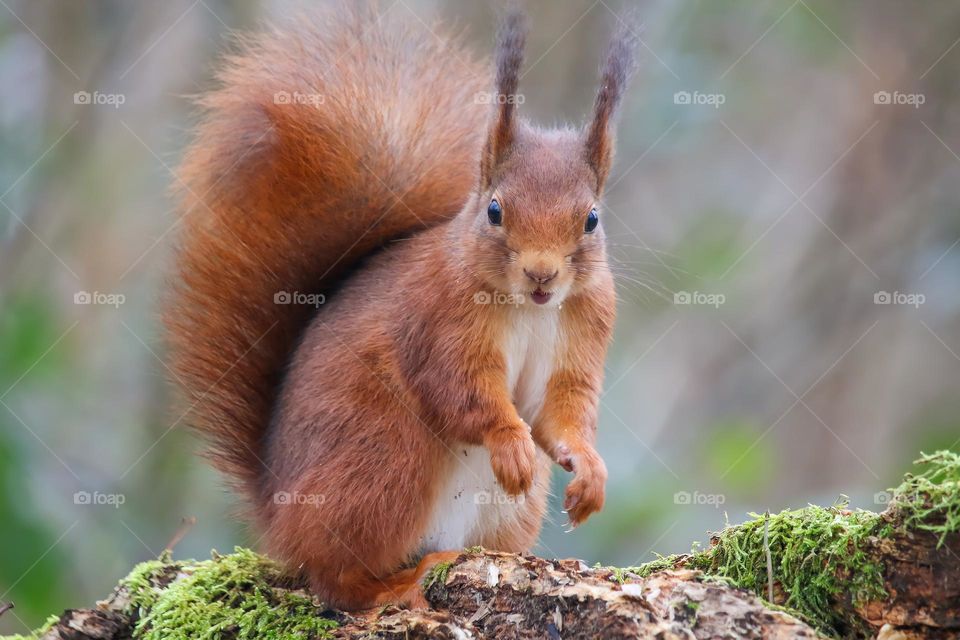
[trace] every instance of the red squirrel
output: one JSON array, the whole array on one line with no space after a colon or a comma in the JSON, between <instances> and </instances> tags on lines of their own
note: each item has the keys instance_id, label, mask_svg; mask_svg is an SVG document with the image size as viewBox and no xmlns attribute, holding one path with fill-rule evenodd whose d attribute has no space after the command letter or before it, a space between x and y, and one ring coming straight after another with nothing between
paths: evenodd
<instances>
[{"instance_id":1,"label":"red squirrel","mask_svg":"<svg viewBox=\"0 0 960 640\"><path fill-rule=\"evenodd\" d=\"M545 512L552 463L573 472L563 504L573 526L602 508L607 470L594 445L604 360L615 317L614 281L607 263L600 200L613 158L613 119L633 66L634 36L624 25L609 48L590 122L584 128L540 129L517 117L517 92L527 27L523 13L510 9L500 21L493 78L457 40L417 23L407 24L346 4L247 39L218 72L219 87L200 99L204 114L182 164L182 231L173 290L165 310L171 365L190 405L187 421L210 441L209 457L245 498L249 516L267 552L306 577L313 592L333 607L361 609L389 602L422 604L419 582L429 568L471 546L525 553L535 544Z\"/></svg>"}]
</instances>

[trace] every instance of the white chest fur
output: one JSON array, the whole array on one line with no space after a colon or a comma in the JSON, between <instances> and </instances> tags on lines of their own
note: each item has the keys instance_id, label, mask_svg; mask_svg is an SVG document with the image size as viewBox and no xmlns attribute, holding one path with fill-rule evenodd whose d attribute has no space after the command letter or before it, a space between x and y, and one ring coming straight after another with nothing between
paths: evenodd
<instances>
[{"instance_id":1,"label":"white chest fur","mask_svg":"<svg viewBox=\"0 0 960 640\"><path fill-rule=\"evenodd\" d=\"M543 405L547 384L556 364L556 355L559 344L559 309L528 306L517 307L512 325L503 342L503 352L507 367L507 383L512 395L512 399L522 419L531 424L535 421Z\"/></svg>"},{"instance_id":2,"label":"white chest fur","mask_svg":"<svg viewBox=\"0 0 960 640\"><path fill-rule=\"evenodd\" d=\"M501 526L511 526L524 507L524 496L510 497L498 486L491 467L487 450L479 446L455 447L450 474L442 486L433 510L430 526L422 544L423 552L461 549L468 546L490 544ZM555 367L557 349L559 345L559 310L555 308L518 307L514 312L509 331L503 336L502 347L507 370L507 385L519 415L531 425L542 408L548 381Z\"/></svg>"}]
</instances>

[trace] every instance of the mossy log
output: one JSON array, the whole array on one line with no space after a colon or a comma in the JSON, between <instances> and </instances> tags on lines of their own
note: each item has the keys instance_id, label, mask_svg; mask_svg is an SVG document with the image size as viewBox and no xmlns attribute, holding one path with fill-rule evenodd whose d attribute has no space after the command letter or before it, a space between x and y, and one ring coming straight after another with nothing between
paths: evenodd
<instances>
[{"instance_id":1,"label":"mossy log","mask_svg":"<svg viewBox=\"0 0 960 640\"><path fill-rule=\"evenodd\" d=\"M141 565L96 609L68 610L38 636L46 640L193 639L203 637L242 638L348 638L413 640L433 638L460 640L475 638L655 638L662 639L715 638L820 638L815 630L788 613L767 607L756 595L691 570L659 572L644 579L622 581L611 568L590 568L578 560L552 561L530 556L480 551L465 552L451 565L440 566L426 579L425 594L432 607L428 610L403 610L392 607L359 615L327 610L268 560L243 548L202 562L173 562L166 559Z\"/></svg>"},{"instance_id":2,"label":"mossy log","mask_svg":"<svg viewBox=\"0 0 960 640\"><path fill-rule=\"evenodd\" d=\"M836 637L864 637L960 639L960 454L944 451L920 457L916 474L907 474L899 486L881 494L891 502L883 513L847 509L844 502L827 508L813 506L772 515L755 515L751 521L727 528L711 537L711 546L705 551L670 557L626 570L626 576L645 576L662 569L693 568L758 593L793 612L827 634Z\"/></svg>"},{"instance_id":3,"label":"mossy log","mask_svg":"<svg viewBox=\"0 0 960 640\"><path fill-rule=\"evenodd\" d=\"M428 610L403 610L392 607L359 615L330 610L304 590L302 582L269 560L245 548L203 561L175 561L168 557L138 565L97 608L69 610L52 620L30 638L82 640L230 638L446 638L460 640L475 638L656 638L660 639L874 637L890 640L921 638L960 639L960 455L942 452L918 461L924 468L890 492L891 503L884 513L848 510L845 506L816 507L759 516L715 534L708 549L628 568L591 567L578 560L553 560L473 549L465 551L453 564L437 566L423 581Z\"/></svg>"}]
</instances>

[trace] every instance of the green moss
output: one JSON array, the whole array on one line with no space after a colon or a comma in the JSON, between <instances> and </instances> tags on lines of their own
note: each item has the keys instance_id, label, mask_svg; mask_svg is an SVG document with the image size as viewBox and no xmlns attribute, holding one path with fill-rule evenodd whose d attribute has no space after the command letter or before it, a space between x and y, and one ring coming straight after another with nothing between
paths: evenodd
<instances>
[{"instance_id":1,"label":"green moss","mask_svg":"<svg viewBox=\"0 0 960 640\"><path fill-rule=\"evenodd\" d=\"M445 584L449 573L449 571L453 564L452 562L440 562L430 569L424 577L422 583L424 591L436 584L442 585Z\"/></svg>"},{"instance_id":2,"label":"green moss","mask_svg":"<svg viewBox=\"0 0 960 640\"><path fill-rule=\"evenodd\" d=\"M750 590L763 598L767 596L768 578L764 538L765 520L768 528L768 541L775 579L786 596L785 609L832 635L849 622L832 604L840 594L848 594L856 604L885 597L882 567L868 560L869 539L883 529L880 515L865 511L848 511L844 503L828 508L810 506L803 509L789 510L770 516L751 514L751 520L737 526L729 526L713 537L711 549L683 555L665 556L639 566L614 571L610 579L622 583L627 573L644 578L656 572L680 566L704 571L704 581L716 581Z\"/></svg>"},{"instance_id":3,"label":"green moss","mask_svg":"<svg viewBox=\"0 0 960 640\"><path fill-rule=\"evenodd\" d=\"M638 566L621 568L613 567L609 568L613 572L610 579L617 583L622 584L633 574L641 578L645 578L658 571L674 569L680 564L684 562L687 556L679 555L660 556L659 553L657 559Z\"/></svg>"},{"instance_id":4,"label":"green moss","mask_svg":"<svg viewBox=\"0 0 960 640\"><path fill-rule=\"evenodd\" d=\"M147 611L154 606L164 591L168 583L175 577L182 567L182 563L174 563L171 559L169 552L165 552L158 560L146 561L136 565L129 575L121 581L119 586L126 589L130 597L130 605L125 612L129 615L138 612Z\"/></svg>"},{"instance_id":5,"label":"green moss","mask_svg":"<svg viewBox=\"0 0 960 640\"><path fill-rule=\"evenodd\" d=\"M846 623L846 618L831 605L843 593L856 605L886 596L881 567L868 558L869 540L877 536L882 524L879 514L865 511L849 511L841 504L828 508L811 506L803 509L784 511L769 517L769 545L774 577L786 596L785 605L826 629L841 629ZM691 556L688 566L701 569L709 574L724 576L737 585L763 596L767 593L768 578L764 538L765 516L752 514L753 520L738 526L728 528L718 534L711 549Z\"/></svg>"},{"instance_id":6,"label":"green moss","mask_svg":"<svg viewBox=\"0 0 960 640\"><path fill-rule=\"evenodd\" d=\"M886 597L882 566L871 559L870 552L879 539L889 537L894 530L922 530L938 534L941 546L948 534L960 531L960 455L946 450L923 456L915 463L923 468L921 473L906 475L900 486L892 490L891 507L885 515L861 510L849 511L845 502L826 508L811 506L767 516L752 513L749 522L727 527L713 537L711 547L705 551L695 550L687 555L661 557L640 566L614 570L610 579L621 583L631 573L643 578L655 572L680 566L703 570L706 579L721 580L752 591L763 598L767 596L768 580L766 556L768 544L773 567L773 577L785 597L786 609L829 634L840 635L863 623L834 605L840 600L847 600L855 606ZM767 545L764 540L765 520L767 529Z\"/></svg>"},{"instance_id":7,"label":"green moss","mask_svg":"<svg viewBox=\"0 0 960 640\"><path fill-rule=\"evenodd\" d=\"M893 491L892 505L902 518L904 528L929 531L939 535L938 548L943 544L947 535L960 530L960 454L944 450L929 455L923 454L914 464L925 465L925 471L916 475L908 474L901 485Z\"/></svg>"},{"instance_id":8,"label":"green moss","mask_svg":"<svg viewBox=\"0 0 960 640\"><path fill-rule=\"evenodd\" d=\"M157 571L166 571L170 565L150 563L138 566L122 584L135 593L132 600L147 613L137 624L134 636L146 640L180 640L228 637L242 639L265 638L285 639L300 638L329 638L337 623L321 616L323 608L304 592L293 590L277 565L247 549L238 548L230 555L214 555L210 560L183 564L174 579L163 590L155 587Z\"/></svg>"}]
</instances>

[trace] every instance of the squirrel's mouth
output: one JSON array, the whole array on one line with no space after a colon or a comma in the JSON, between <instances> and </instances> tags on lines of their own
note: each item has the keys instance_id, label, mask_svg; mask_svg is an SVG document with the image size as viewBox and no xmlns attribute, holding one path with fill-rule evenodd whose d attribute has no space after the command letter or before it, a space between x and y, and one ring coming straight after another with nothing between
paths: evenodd
<instances>
[{"instance_id":1,"label":"squirrel's mouth","mask_svg":"<svg viewBox=\"0 0 960 640\"><path fill-rule=\"evenodd\" d=\"M549 301L552 296L552 292L545 291L538 287L538 288L531 292L530 296L534 303L541 305L545 304Z\"/></svg>"}]
</instances>

